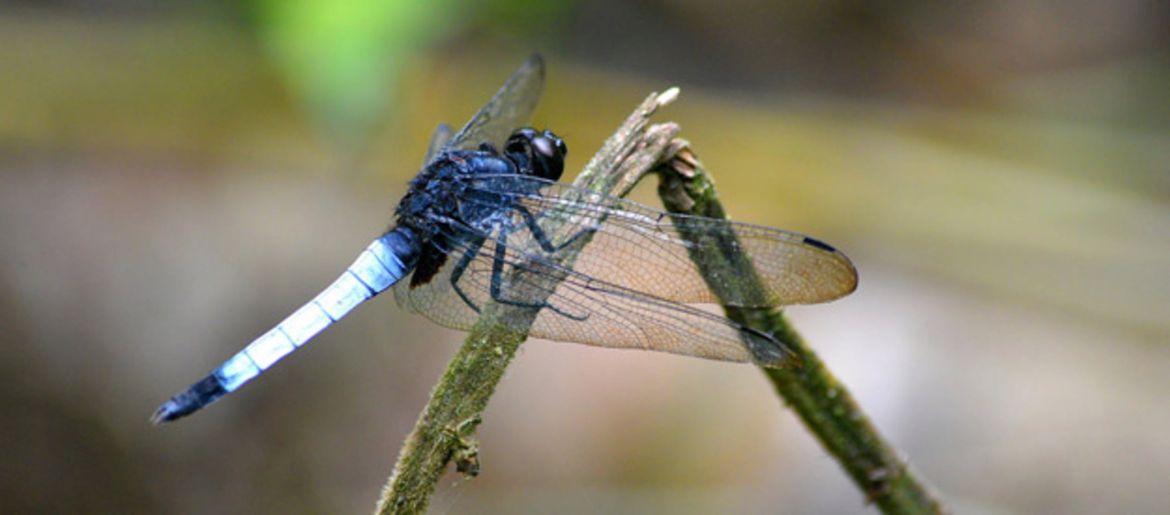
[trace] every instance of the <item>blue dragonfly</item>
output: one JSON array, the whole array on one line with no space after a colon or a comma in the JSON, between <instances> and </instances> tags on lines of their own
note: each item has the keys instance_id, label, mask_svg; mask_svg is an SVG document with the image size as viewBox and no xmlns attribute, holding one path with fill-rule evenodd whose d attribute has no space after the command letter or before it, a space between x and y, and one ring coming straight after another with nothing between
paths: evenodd
<instances>
[{"instance_id":1,"label":"blue dragonfly","mask_svg":"<svg viewBox=\"0 0 1170 515\"><path fill-rule=\"evenodd\" d=\"M531 56L456 135L442 125L433 138L423 167L396 209L396 224L366 247L340 277L321 293L186 390L166 401L151 417L155 423L168 422L193 413L243 386L364 302L393 286L397 304L447 327L468 331L490 304L529 315L499 319L534 337L608 347L646 349L720 360L781 365L789 352L773 337L697 307L696 303L755 307L825 302L851 293L857 285L857 272L845 255L822 241L800 234L767 227L701 217L670 214L640 204L556 182L562 174L567 147L553 132L524 128L543 90L544 60ZM693 233L717 236L702 241L734 242L719 251L746 253L765 287L763 291L725 294L731 298L716 298L698 271L704 264L691 255ZM573 266L564 265L568 253L576 257Z\"/></svg>"}]
</instances>

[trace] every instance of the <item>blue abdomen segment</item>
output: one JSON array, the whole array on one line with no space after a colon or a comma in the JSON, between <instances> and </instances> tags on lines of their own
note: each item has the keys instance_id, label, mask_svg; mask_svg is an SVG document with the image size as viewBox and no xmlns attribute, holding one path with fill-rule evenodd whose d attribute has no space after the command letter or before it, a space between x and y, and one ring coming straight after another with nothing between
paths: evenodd
<instances>
[{"instance_id":1,"label":"blue abdomen segment","mask_svg":"<svg viewBox=\"0 0 1170 515\"><path fill-rule=\"evenodd\" d=\"M304 344L327 327L339 320L363 302L384 291L401 279L413 268L418 254L417 238L407 229L398 228L373 241L344 273L327 288L276 326L256 339L201 380L163 404L151 419L156 423L167 422L192 413L240 387Z\"/></svg>"}]
</instances>

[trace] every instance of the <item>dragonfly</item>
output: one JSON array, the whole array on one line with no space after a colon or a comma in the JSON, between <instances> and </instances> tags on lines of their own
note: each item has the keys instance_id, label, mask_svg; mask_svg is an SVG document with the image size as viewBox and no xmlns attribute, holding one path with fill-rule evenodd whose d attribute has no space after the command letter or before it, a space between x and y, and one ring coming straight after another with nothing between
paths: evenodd
<instances>
[{"instance_id":1,"label":"dragonfly","mask_svg":"<svg viewBox=\"0 0 1170 515\"><path fill-rule=\"evenodd\" d=\"M312 299L194 384L166 401L151 417L156 424L172 421L198 411L254 379L361 304L392 287L398 305L447 327L468 331L491 305L526 315L500 318L498 322L537 338L606 347L644 349L719 360L779 366L790 360L790 351L772 336L701 308L703 304L762 307L825 302L847 295L857 287L857 272L848 258L834 247L810 236L768 227L711 218L667 213L641 204L557 182L563 172L567 146L554 132L525 127L544 89L545 62L537 53L524 62L503 86L456 134L443 124L434 134L420 172L413 178L395 211L396 223L370 243L340 277ZM719 252L742 252L753 262L763 287L747 293L725 292L717 298L699 272L704 266L694 241L723 242ZM693 234L718 236L713 238L685 238Z\"/></svg>"}]
</instances>

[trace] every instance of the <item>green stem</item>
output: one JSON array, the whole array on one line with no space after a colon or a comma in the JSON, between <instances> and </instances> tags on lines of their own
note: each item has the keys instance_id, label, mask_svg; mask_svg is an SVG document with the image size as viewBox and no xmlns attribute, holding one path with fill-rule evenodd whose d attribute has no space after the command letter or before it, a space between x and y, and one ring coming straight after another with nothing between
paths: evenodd
<instances>
[{"instance_id":1,"label":"green stem","mask_svg":"<svg viewBox=\"0 0 1170 515\"><path fill-rule=\"evenodd\" d=\"M727 316L734 321L771 334L788 347L798 358L792 367L762 369L780 396L792 407L829 453L833 455L869 500L887 514L915 514L942 513L945 509L878 432L844 386L840 384L816 354L787 322L778 308L724 307ZM660 177L659 195L670 212L724 219L727 215L718 199L711 179L685 141L677 140L672 158L655 168ZM716 294L729 283L714 278L739 277L732 287L762 289L754 270L746 260L733 260L719 252L709 252L695 262L714 264L700 270ZM696 240L696 252L715 247ZM742 295L738 298L765 298L761 295Z\"/></svg>"}]
</instances>

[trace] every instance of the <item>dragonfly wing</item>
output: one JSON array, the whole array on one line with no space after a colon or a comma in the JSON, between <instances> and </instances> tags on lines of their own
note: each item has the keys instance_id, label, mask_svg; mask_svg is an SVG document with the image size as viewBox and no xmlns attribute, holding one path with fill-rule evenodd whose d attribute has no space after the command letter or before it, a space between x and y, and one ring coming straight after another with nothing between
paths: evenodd
<instances>
[{"instance_id":1,"label":"dragonfly wing","mask_svg":"<svg viewBox=\"0 0 1170 515\"><path fill-rule=\"evenodd\" d=\"M467 302L481 308L493 300L491 293L493 275L500 278L500 298L511 303L529 304L536 311L534 319L504 317L500 320L533 337L607 347L652 350L719 360L771 364L781 363L788 356L785 348L772 338L713 313L628 289L563 267L540 251L531 251L534 245L526 231L518 230L510 235L503 245L489 236L478 249L464 243L453 249L442 269L430 283L412 285L405 280L394 288L400 305L445 326L463 330L469 330L480 316ZM457 283L464 296L459 295L450 281L450 272L468 250L474 253Z\"/></svg>"},{"instance_id":2,"label":"dragonfly wing","mask_svg":"<svg viewBox=\"0 0 1170 515\"><path fill-rule=\"evenodd\" d=\"M543 92L545 71L543 59L539 54L533 54L519 67L502 87L468 122L450 141L445 150L475 149L486 142L500 148L511 133L528 122Z\"/></svg>"},{"instance_id":3,"label":"dragonfly wing","mask_svg":"<svg viewBox=\"0 0 1170 515\"><path fill-rule=\"evenodd\" d=\"M435 130L427 149L423 162L424 167L429 164L438 152L445 148L451 140L453 135L453 129L447 123L440 123Z\"/></svg>"},{"instance_id":4,"label":"dragonfly wing","mask_svg":"<svg viewBox=\"0 0 1170 515\"><path fill-rule=\"evenodd\" d=\"M757 307L825 302L847 295L857 287L857 272L848 258L841 252L819 240L797 233L773 228L704 217L670 214L638 203L534 177L513 175L474 178L471 190L488 192L497 197L506 196L516 207L530 213L553 246L563 244L582 231L592 233L591 240L577 258L573 270L588 276L601 278L620 287L683 303L721 303L734 306ZM700 271L716 259L733 260L748 257L763 287L763 291L709 284ZM713 278L721 283L732 283L741 277Z\"/></svg>"},{"instance_id":5,"label":"dragonfly wing","mask_svg":"<svg viewBox=\"0 0 1170 515\"><path fill-rule=\"evenodd\" d=\"M470 330L480 316L478 311L471 305L478 307L486 305L490 301L489 290L485 287L472 287L464 277L457 282L471 303L464 301L456 291L452 281L453 271L462 254L470 250L468 244L463 244L449 254L432 247L424 251L417 266L410 279L399 282L394 288L394 295L397 303L403 309L420 314L440 325L459 330ZM474 262L469 266L480 267L482 263Z\"/></svg>"}]
</instances>

